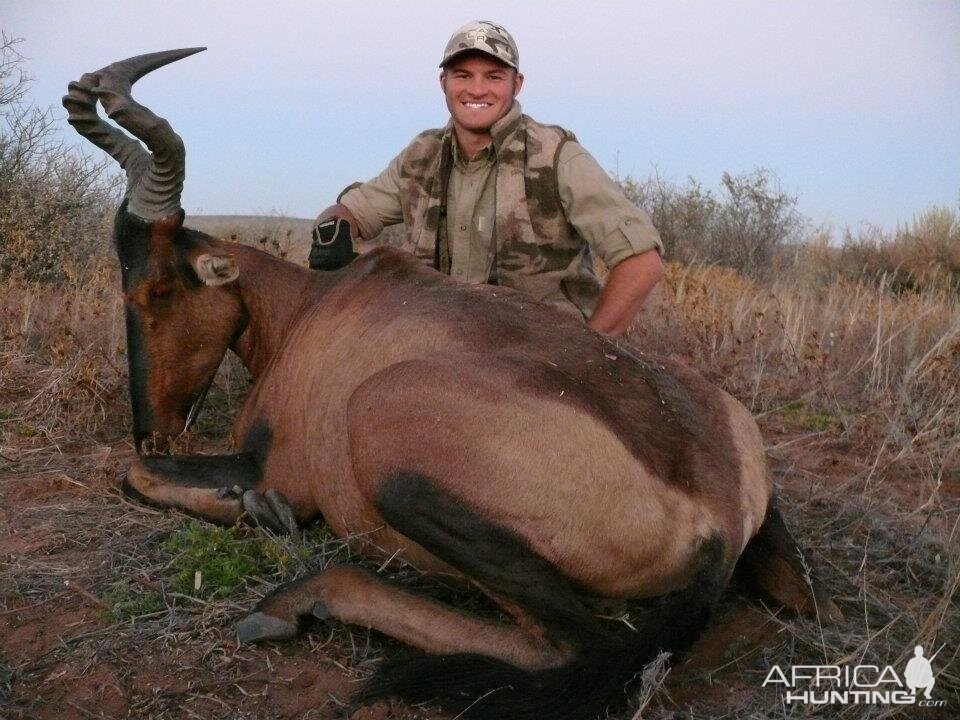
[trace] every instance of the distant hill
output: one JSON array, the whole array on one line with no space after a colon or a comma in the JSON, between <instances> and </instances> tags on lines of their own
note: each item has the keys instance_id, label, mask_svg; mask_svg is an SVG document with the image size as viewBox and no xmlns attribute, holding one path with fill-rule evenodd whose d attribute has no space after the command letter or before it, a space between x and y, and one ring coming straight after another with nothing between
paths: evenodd
<instances>
[{"instance_id":1,"label":"distant hill","mask_svg":"<svg viewBox=\"0 0 960 720\"><path fill-rule=\"evenodd\" d=\"M310 248L313 219L276 216L236 215L188 215L185 221L187 227L207 233L216 237L235 240L252 246L259 247L298 263L305 264ZM377 239L378 243L398 245L403 235L404 226L400 224L385 229Z\"/></svg>"},{"instance_id":2,"label":"distant hill","mask_svg":"<svg viewBox=\"0 0 960 720\"><path fill-rule=\"evenodd\" d=\"M312 219L274 216L222 215L188 215L185 221L186 226L221 238L235 240L255 247L259 247L298 263L305 264L311 241Z\"/></svg>"}]
</instances>

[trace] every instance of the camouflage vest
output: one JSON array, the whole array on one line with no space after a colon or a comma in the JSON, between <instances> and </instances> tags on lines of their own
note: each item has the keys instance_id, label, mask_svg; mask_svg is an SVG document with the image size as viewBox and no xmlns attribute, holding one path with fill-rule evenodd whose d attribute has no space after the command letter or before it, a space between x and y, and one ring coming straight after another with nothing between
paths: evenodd
<instances>
[{"instance_id":1,"label":"camouflage vest","mask_svg":"<svg viewBox=\"0 0 960 720\"><path fill-rule=\"evenodd\" d=\"M562 144L575 137L559 127L540 124L518 112L502 126L494 126L493 144L496 155L496 204L494 234L496 249L495 272L498 284L518 289L540 300L585 317L593 312L601 288L593 270L589 247L565 218L558 193L557 162ZM402 207L407 233L402 247L424 262L445 273L450 273L450 259L445 226L447 184L453 164L452 145L454 140L452 124L442 129L430 130L418 135L404 151L400 168Z\"/></svg>"}]
</instances>

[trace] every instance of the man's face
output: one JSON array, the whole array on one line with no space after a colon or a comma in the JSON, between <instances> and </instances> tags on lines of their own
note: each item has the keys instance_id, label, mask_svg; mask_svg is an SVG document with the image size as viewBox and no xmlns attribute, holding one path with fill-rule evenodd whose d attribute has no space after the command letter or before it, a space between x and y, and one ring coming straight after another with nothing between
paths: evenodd
<instances>
[{"instance_id":1,"label":"man's face","mask_svg":"<svg viewBox=\"0 0 960 720\"><path fill-rule=\"evenodd\" d=\"M498 120L508 113L516 94L520 91L524 76L507 66L481 54L452 60L440 75L440 83L445 95L447 105L455 124L471 132L486 132Z\"/></svg>"}]
</instances>

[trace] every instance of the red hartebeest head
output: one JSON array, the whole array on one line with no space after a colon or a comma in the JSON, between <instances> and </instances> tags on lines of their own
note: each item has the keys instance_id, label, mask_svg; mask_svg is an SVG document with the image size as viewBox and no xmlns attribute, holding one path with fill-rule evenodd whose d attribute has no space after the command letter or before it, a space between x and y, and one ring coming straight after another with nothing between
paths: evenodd
<instances>
[{"instance_id":1,"label":"red hartebeest head","mask_svg":"<svg viewBox=\"0 0 960 720\"><path fill-rule=\"evenodd\" d=\"M79 133L111 155L127 173L127 191L115 218L114 241L120 262L125 302L130 389L136 447L141 452L149 439L161 450L193 421L228 346L244 328L244 310L233 282L239 274L237 261L224 245L210 236L183 227L184 213L179 203L184 177L185 146L167 122L131 98L131 85L150 71L205 49L193 48L146 54L111 64L70 84L62 102L69 113L69 121ZM135 137L131 138L99 117L95 108L98 100L109 118Z\"/></svg>"}]
</instances>

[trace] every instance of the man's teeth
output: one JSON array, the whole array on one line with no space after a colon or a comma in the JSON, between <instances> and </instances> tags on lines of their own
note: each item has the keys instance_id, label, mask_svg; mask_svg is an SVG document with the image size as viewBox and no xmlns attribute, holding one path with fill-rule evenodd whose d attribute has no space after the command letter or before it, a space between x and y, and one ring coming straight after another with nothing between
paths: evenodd
<instances>
[{"instance_id":1,"label":"man's teeth","mask_svg":"<svg viewBox=\"0 0 960 720\"><path fill-rule=\"evenodd\" d=\"M481 108L490 106L490 104L488 103L476 103L466 102L465 105L470 108Z\"/></svg>"}]
</instances>

